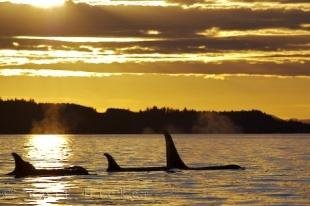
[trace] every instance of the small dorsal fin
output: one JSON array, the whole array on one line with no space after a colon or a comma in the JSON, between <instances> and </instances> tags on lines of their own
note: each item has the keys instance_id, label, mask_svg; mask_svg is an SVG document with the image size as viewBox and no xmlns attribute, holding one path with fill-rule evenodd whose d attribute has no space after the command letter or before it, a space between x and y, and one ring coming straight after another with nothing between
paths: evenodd
<instances>
[{"instance_id":1,"label":"small dorsal fin","mask_svg":"<svg viewBox=\"0 0 310 206\"><path fill-rule=\"evenodd\" d=\"M183 161L179 155L176 148L172 138L170 134L167 132L165 132L164 135L165 135L166 149L166 163L167 169L174 169L172 168L183 169L188 168Z\"/></svg>"},{"instance_id":2,"label":"small dorsal fin","mask_svg":"<svg viewBox=\"0 0 310 206\"><path fill-rule=\"evenodd\" d=\"M121 169L121 168L114 159L109 153L104 153L104 156L107 158L108 162L108 166L107 171L117 171Z\"/></svg>"},{"instance_id":3,"label":"small dorsal fin","mask_svg":"<svg viewBox=\"0 0 310 206\"><path fill-rule=\"evenodd\" d=\"M10 173L7 175L16 175L14 176L19 177L26 176L24 175L32 172L37 169L30 163L23 160L21 156L16 153L12 153L13 159L14 157L15 165L15 169Z\"/></svg>"}]
</instances>

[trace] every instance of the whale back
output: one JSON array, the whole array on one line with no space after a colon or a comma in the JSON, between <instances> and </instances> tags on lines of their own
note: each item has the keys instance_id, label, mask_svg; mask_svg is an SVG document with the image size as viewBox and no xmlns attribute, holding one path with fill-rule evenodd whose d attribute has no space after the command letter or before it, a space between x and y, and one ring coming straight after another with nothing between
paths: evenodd
<instances>
[{"instance_id":1,"label":"whale back","mask_svg":"<svg viewBox=\"0 0 310 206\"><path fill-rule=\"evenodd\" d=\"M109 153L104 153L104 156L107 158L108 162L108 166L107 171L119 171L121 168L114 159Z\"/></svg>"},{"instance_id":2,"label":"whale back","mask_svg":"<svg viewBox=\"0 0 310 206\"><path fill-rule=\"evenodd\" d=\"M183 161L179 155L172 138L170 134L167 132L165 132L165 136L166 148L166 163L167 169L184 169L188 168Z\"/></svg>"},{"instance_id":3,"label":"whale back","mask_svg":"<svg viewBox=\"0 0 310 206\"><path fill-rule=\"evenodd\" d=\"M27 175L33 173L36 169L32 164L28 162L23 160L21 156L16 153L12 153L13 159L14 157L15 165L15 169L10 173L7 175L15 175L15 177L22 177Z\"/></svg>"}]
</instances>

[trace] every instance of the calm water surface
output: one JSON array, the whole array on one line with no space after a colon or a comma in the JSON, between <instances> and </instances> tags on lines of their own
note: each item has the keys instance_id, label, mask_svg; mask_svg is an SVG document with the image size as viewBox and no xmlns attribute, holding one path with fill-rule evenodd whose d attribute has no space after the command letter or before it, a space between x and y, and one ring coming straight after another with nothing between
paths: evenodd
<instances>
[{"instance_id":1,"label":"calm water surface","mask_svg":"<svg viewBox=\"0 0 310 206\"><path fill-rule=\"evenodd\" d=\"M184 161L191 166L200 166L230 164L238 164L247 168L243 171L178 171L174 173L158 172L132 173L116 173L110 174L106 172L107 163L103 156L104 151L112 154L121 166L165 166L164 139L162 135L101 135L97 136L85 135L7 135L0 137L0 204L59 205L67 204L72 205L100 204L105 205L310 205L310 135L173 135L177 147ZM16 179L3 175L14 169L13 157L9 154L13 151L22 154L25 159L32 162L37 168L53 168L75 165L80 165L86 167L92 175L88 176L53 177L36 177Z\"/></svg>"}]
</instances>

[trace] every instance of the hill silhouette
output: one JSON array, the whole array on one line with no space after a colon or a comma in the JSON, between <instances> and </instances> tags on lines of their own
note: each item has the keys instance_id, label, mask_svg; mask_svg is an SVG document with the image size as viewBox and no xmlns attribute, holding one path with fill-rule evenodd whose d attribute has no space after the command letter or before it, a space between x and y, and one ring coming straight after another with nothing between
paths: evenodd
<instances>
[{"instance_id":1,"label":"hill silhouette","mask_svg":"<svg viewBox=\"0 0 310 206\"><path fill-rule=\"evenodd\" d=\"M257 110L245 111L213 112L189 110L188 109L180 110L165 108L148 108L143 111L135 112L124 109L107 109L105 113L100 113L92 108L74 104L58 103L60 104L44 103L37 103L32 100L28 101L24 100L0 100L0 134L26 134L33 133L42 134L46 133L73 134L113 134L150 133L159 133L165 130L178 133L310 133L310 124L299 122L295 120L283 120Z\"/></svg>"}]
</instances>

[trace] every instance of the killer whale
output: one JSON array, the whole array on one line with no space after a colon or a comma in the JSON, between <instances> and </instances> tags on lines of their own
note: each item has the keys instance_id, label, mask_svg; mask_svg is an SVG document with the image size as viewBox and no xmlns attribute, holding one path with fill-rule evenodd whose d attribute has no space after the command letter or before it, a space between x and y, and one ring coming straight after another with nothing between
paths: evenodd
<instances>
[{"instance_id":1,"label":"killer whale","mask_svg":"<svg viewBox=\"0 0 310 206\"><path fill-rule=\"evenodd\" d=\"M165 167L127 167L125 168L118 165L113 157L108 153L104 153L104 157L105 155L108 161L108 166L107 171L110 172L138 172L155 171L165 171L168 169Z\"/></svg>"},{"instance_id":2,"label":"killer whale","mask_svg":"<svg viewBox=\"0 0 310 206\"><path fill-rule=\"evenodd\" d=\"M84 168L80 166L73 166L60 169L36 169L32 164L28 162L23 160L21 156L16 153L12 153L15 163L15 169L11 172L6 175L12 175L16 178L19 178L31 176L60 176L81 175L89 175L88 171Z\"/></svg>"},{"instance_id":3,"label":"killer whale","mask_svg":"<svg viewBox=\"0 0 310 206\"><path fill-rule=\"evenodd\" d=\"M183 161L178 153L172 138L170 134L167 132L164 133L165 138L166 148L166 166L158 167L121 167L109 153L104 153L104 155L107 159L108 161L108 165L107 172L138 172L159 171L166 171L168 172L174 170L172 169L187 170L243 170L246 168L234 164L217 166L197 167L188 167Z\"/></svg>"}]
</instances>

